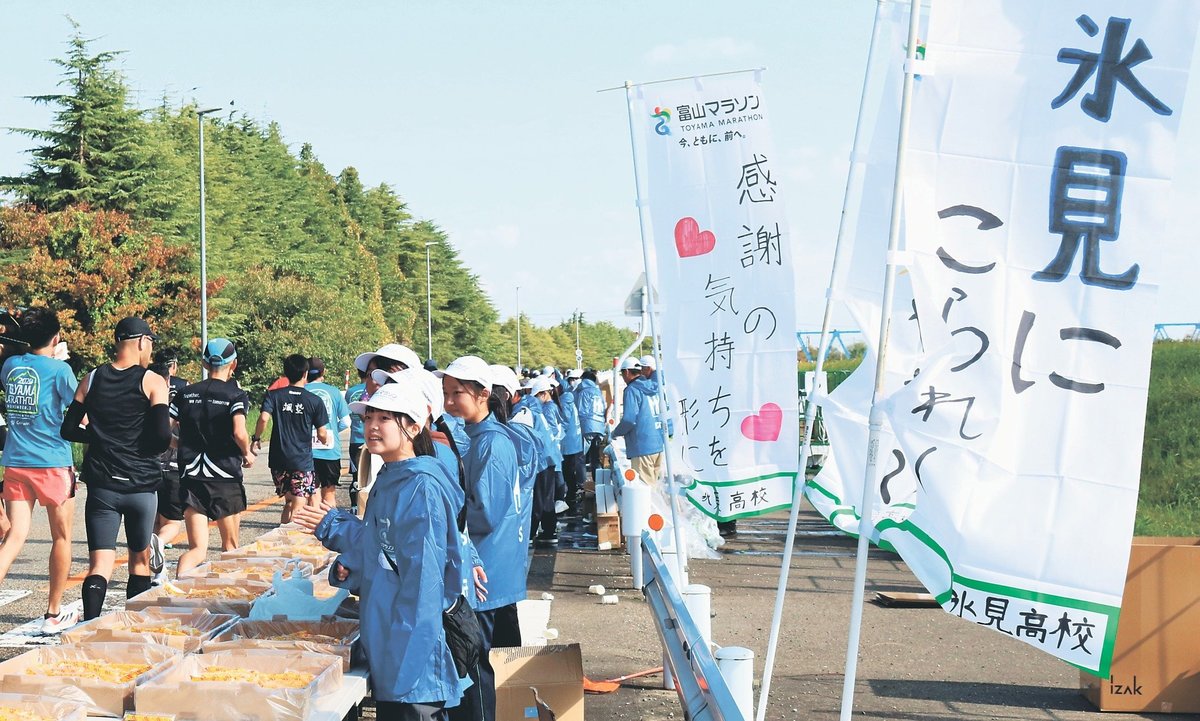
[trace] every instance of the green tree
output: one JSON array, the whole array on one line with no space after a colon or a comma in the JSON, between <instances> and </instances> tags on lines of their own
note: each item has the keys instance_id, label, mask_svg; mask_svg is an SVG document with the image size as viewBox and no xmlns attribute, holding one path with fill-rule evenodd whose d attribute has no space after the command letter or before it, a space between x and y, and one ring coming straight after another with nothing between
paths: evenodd
<instances>
[{"instance_id":1,"label":"green tree","mask_svg":"<svg viewBox=\"0 0 1200 721\"><path fill-rule=\"evenodd\" d=\"M69 42L66 56L52 61L63 69L61 85L68 92L30 96L34 102L56 107L50 129L12 129L42 144L31 150L32 160L27 174L0 179L0 186L16 192L21 199L47 211L58 211L82 203L93 207L135 213L144 205L155 205L147 197L151 190L148 150L140 111L129 106L127 86L122 74L112 67L120 53L107 51L93 52L90 41L81 35L78 24L72 22L75 32Z\"/></svg>"}]
</instances>

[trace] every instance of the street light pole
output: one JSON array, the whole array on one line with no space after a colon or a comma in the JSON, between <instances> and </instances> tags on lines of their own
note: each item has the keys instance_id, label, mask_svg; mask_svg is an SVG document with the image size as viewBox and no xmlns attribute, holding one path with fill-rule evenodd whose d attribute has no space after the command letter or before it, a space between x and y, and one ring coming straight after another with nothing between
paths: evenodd
<instances>
[{"instance_id":1,"label":"street light pole","mask_svg":"<svg viewBox=\"0 0 1200 721\"><path fill-rule=\"evenodd\" d=\"M427 358L433 359L432 344L432 317L431 294L430 248L437 243L428 241L425 245L426 252L427 288L427 318L428 340L428 354Z\"/></svg>"},{"instance_id":2,"label":"street light pole","mask_svg":"<svg viewBox=\"0 0 1200 721\"><path fill-rule=\"evenodd\" d=\"M197 111L199 138L199 184L200 206L200 279L201 301L201 349L206 348L208 340L207 281L206 211L205 190L204 135L203 119L205 115L222 110L220 107L201 110ZM207 379L207 371L202 371L203 376Z\"/></svg>"},{"instance_id":3,"label":"street light pole","mask_svg":"<svg viewBox=\"0 0 1200 721\"><path fill-rule=\"evenodd\" d=\"M523 367L522 363L521 334L521 322L520 299L520 287L516 286L516 311L517 333L517 361L518 373Z\"/></svg>"}]
</instances>

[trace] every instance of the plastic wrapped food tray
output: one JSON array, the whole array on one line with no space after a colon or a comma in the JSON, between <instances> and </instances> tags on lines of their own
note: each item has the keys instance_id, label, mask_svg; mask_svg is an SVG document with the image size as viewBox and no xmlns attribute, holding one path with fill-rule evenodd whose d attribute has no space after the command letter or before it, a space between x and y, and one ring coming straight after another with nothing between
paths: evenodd
<instances>
[{"instance_id":1,"label":"plastic wrapped food tray","mask_svg":"<svg viewBox=\"0 0 1200 721\"><path fill-rule=\"evenodd\" d=\"M331 563L336 554L324 547L312 534L294 529L279 528L261 536L253 543L221 554L221 559L268 557L278 557L298 559L312 564L314 571L319 571Z\"/></svg>"},{"instance_id":2,"label":"plastic wrapped food tray","mask_svg":"<svg viewBox=\"0 0 1200 721\"><path fill-rule=\"evenodd\" d=\"M127 712L121 721L176 721L177 718L175 714L167 713L155 713L151 714L132 712Z\"/></svg>"},{"instance_id":3,"label":"plastic wrapped food tray","mask_svg":"<svg viewBox=\"0 0 1200 721\"><path fill-rule=\"evenodd\" d=\"M285 578L313 576L314 571L313 564L302 559L279 557L235 557L205 563L196 567L179 578L216 578L257 580L271 582L276 571L282 571Z\"/></svg>"},{"instance_id":4,"label":"plastic wrapped food tray","mask_svg":"<svg viewBox=\"0 0 1200 721\"><path fill-rule=\"evenodd\" d=\"M20 694L0 693L0 721L83 721L87 711L83 705L54 697Z\"/></svg>"},{"instance_id":5,"label":"plastic wrapped food tray","mask_svg":"<svg viewBox=\"0 0 1200 721\"><path fill-rule=\"evenodd\" d=\"M187 656L170 669L137 688L135 709L141 713L169 712L190 721L227 721L232 719L251 721L307 721L315 713L318 696L337 693L342 681L342 666L338 656L277 650L238 649ZM302 688L268 688L246 681L192 681L193 676L213 667L221 669L248 669L272 674L286 671L312 674L313 678Z\"/></svg>"},{"instance_id":6,"label":"plastic wrapped food tray","mask_svg":"<svg viewBox=\"0 0 1200 721\"><path fill-rule=\"evenodd\" d=\"M152 588L126 601L126 611L142 611L151 607L201 608L215 614L230 614L242 617L248 616L254 601L273 591L271 583L252 580L197 578L187 578ZM232 593L235 597L219 597L222 592ZM194 592L206 595L190 595Z\"/></svg>"},{"instance_id":7,"label":"plastic wrapped food tray","mask_svg":"<svg viewBox=\"0 0 1200 721\"><path fill-rule=\"evenodd\" d=\"M89 714L119 716L125 711L133 708L134 689L139 684L178 663L183 656L181 652L161 645L141 643L82 643L34 649L0 664L0 686L5 692L48 696L84 706ZM89 675L69 676L48 676L33 672L38 666L62 662L99 662L109 666L126 663L144 665L149 668L126 681L104 681Z\"/></svg>"},{"instance_id":8,"label":"plastic wrapped food tray","mask_svg":"<svg viewBox=\"0 0 1200 721\"><path fill-rule=\"evenodd\" d=\"M61 638L64 643L105 642L144 643L155 643L186 652L198 651L202 644L233 625L241 617L230 614L214 614L205 609L168 609L160 607L151 607L143 611L127 611L106 613L97 618L64 631Z\"/></svg>"},{"instance_id":9,"label":"plastic wrapped food tray","mask_svg":"<svg viewBox=\"0 0 1200 721\"><path fill-rule=\"evenodd\" d=\"M204 654L239 648L262 648L299 651L335 655L341 657L343 672L350 669L352 645L359 639L359 623L355 621L336 620L332 621L294 621L279 619L268 621L258 621L244 620L226 629L203 645ZM323 639L311 638L313 636L328 637Z\"/></svg>"}]
</instances>

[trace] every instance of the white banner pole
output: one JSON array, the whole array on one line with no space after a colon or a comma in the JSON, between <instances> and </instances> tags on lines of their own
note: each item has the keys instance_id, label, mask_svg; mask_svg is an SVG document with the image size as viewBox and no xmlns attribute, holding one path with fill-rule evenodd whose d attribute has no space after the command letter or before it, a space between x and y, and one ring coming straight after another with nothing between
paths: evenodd
<instances>
[{"instance_id":1,"label":"white banner pole","mask_svg":"<svg viewBox=\"0 0 1200 721\"><path fill-rule=\"evenodd\" d=\"M649 318L650 335L653 347L657 347L659 335L655 315L655 305L646 228L646 211L645 202L641 195L640 173L638 167L637 143L633 115L632 82L626 81L624 85L626 97L637 199L639 226L644 266L646 276L645 305ZM664 383L658 385L660 405L663 414L662 425L663 449L670 503L680 587L688 586L687 550L680 512L677 507L684 492L676 483L672 465L667 425L668 409L666 402Z\"/></svg>"},{"instance_id":2,"label":"white banner pole","mask_svg":"<svg viewBox=\"0 0 1200 721\"><path fill-rule=\"evenodd\" d=\"M852 714L870 537L873 523L871 518L874 494L873 486L877 464L879 440L885 415L879 400L883 396L897 262L895 256L898 248L909 128L922 0L911 0L901 110L897 146L897 158L894 180L885 276L878 341L878 355L869 421L869 435L862 496L859 508L860 515L855 574L840 717L840 721L850 721Z\"/></svg>"},{"instance_id":3,"label":"white banner pole","mask_svg":"<svg viewBox=\"0 0 1200 721\"><path fill-rule=\"evenodd\" d=\"M885 6L891 0L878 0L868 51L868 56L852 146L851 161L844 193L843 208L835 244L835 248L822 324L814 377L819 384L830 343L833 301L832 291L846 245L842 242L846 228L847 209L865 163L860 160L861 154L863 116L872 74L872 62ZM765 720L792 557L799 510L803 499L806 468L810 455L816 408L813 398L814 393L810 390L805 405L805 433L799 463L799 475L794 488L783 557L765 660L756 719L760 721Z\"/></svg>"}]
</instances>

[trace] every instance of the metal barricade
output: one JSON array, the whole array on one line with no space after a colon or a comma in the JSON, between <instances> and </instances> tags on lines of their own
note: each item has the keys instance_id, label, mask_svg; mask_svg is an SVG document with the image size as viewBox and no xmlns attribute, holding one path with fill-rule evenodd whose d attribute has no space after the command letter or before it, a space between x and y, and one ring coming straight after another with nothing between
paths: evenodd
<instances>
[{"instance_id":1,"label":"metal barricade","mask_svg":"<svg viewBox=\"0 0 1200 721\"><path fill-rule=\"evenodd\" d=\"M744 717L719 670L708 643L689 613L666 562L650 533L642 534L641 545L645 575L644 593L674 676L674 683L686 720L691 721L744 721Z\"/></svg>"}]
</instances>

